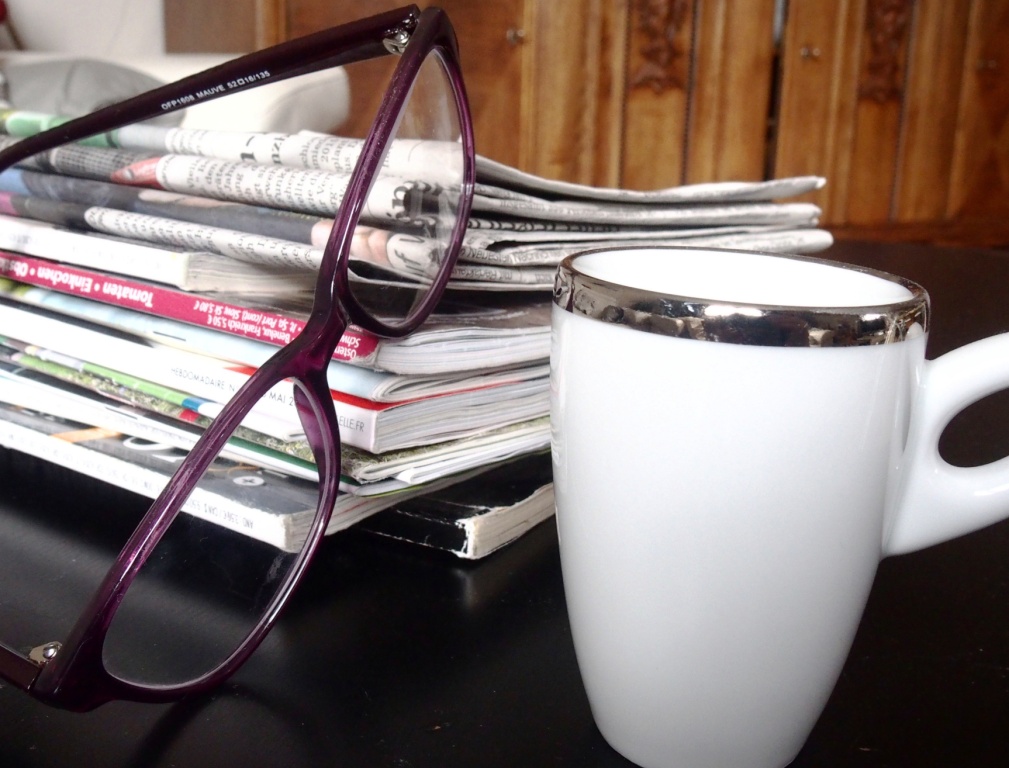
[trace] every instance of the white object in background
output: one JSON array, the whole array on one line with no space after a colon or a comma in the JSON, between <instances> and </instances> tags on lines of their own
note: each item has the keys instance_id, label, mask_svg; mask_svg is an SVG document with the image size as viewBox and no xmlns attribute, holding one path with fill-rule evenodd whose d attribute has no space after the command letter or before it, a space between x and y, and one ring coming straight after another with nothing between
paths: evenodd
<instances>
[{"instance_id":1,"label":"white object in background","mask_svg":"<svg viewBox=\"0 0 1009 768\"><path fill-rule=\"evenodd\" d=\"M75 0L6 0L9 17L24 51L0 51L0 70L5 61L21 63L37 61L93 58L137 70L164 82L170 82L232 59L234 54L178 54L165 52L165 35L162 0L96 0L86 3ZM349 109L349 83L344 69L331 69L205 102L186 111L182 126L189 128L255 131L295 132L299 130L329 131L345 122Z\"/></svg>"},{"instance_id":2,"label":"white object in background","mask_svg":"<svg viewBox=\"0 0 1009 768\"><path fill-rule=\"evenodd\" d=\"M163 0L91 0L83 3L79 0L6 0L9 19L16 29L23 49L44 52L59 52L83 57L118 58L161 54L165 53L163 10Z\"/></svg>"}]
</instances>

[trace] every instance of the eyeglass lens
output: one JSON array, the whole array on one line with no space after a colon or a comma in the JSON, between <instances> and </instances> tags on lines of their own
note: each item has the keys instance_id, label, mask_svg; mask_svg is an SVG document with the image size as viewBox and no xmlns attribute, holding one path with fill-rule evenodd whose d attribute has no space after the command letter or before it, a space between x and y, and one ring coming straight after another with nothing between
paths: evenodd
<instances>
[{"instance_id":1,"label":"eyeglass lens","mask_svg":"<svg viewBox=\"0 0 1009 768\"><path fill-rule=\"evenodd\" d=\"M459 223L459 206L464 174L464 152L460 137L460 121L448 72L440 53L435 49L424 59L400 116L385 158L373 182L352 249L350 262L351 292L362 308L393 327L408 319L441 271L445 256ZM414 286L414 290L404 290L402 286Z\"/></svg>"},{"instance_id":2,"label":"eyeglass lens","mask_svg":"<svg viewBox=\"0 0 1009 768\"><path fill-rule=\"evenodd\" d=\"M311 474L315 459L306 441L291 382L280 382L262 412L277 428L272 436L243 427L202 476L179 514L151 553L127 591L109 629L102 655L108 672L128 682L149 685L178 685L197 678L222 665L255 629L289 579L319 507L319 482L262 466L275 465L287 455ZM151 451L150 462L180 463L186 452L161 445L140 444Z\"/></svg>"}]
</instances>

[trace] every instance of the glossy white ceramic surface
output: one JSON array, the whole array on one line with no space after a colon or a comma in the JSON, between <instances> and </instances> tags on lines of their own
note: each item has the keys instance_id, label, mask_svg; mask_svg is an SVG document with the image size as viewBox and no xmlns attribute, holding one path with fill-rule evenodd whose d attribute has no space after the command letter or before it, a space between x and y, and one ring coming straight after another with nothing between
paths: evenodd
<instances>
[{"instance_id":1,"label":"glossy white ceramic surface","mask_svg":"<svg viewBox=\"0 0 1009 768\"><path fill-rule=\"evenodd\" d=\"M900 342L848 348L775 348L673 338L606 323L553 306L552 422L557 519L566 596L580 668L599 729L619 753L648 768L776 768L792 761L828 698L848 651L881 556L963 533L1007 514L1009 467L994 465L979 472L948 468L953 481L935 477L938 436L949 415L1009 381L1009 336L961 349L953 363L924 363L925 335L919 332ZM840 299L855 307L907 299L905 287L852 271L761 256L771 268L747 271L746 280L731 280L729 300L795 303L808 293L837 307ZM673 274L654 269L655 253L623 252L594 255L585 270L597 277L642 281L651 289L689 296ZM733 255L692 269L687 286L714 301Z\"/></svg>"},{"instance_id":2,"label":"glossy white ceramic surface","mask_svg":"<svg viewBox=\"0 0 1009 768\"><path fill-rule=\"evenodd\" d=\"M645 289L666 294L726 302L741 302L768 305L802 307L855 307L888 304L909 299L912 293L903 285L852 269L840 269L812 259L788 259L773 255L685 248L681 249L635 249L602 251L578 256L578 271L619 285Z\"/></svg>"}]
</instances>

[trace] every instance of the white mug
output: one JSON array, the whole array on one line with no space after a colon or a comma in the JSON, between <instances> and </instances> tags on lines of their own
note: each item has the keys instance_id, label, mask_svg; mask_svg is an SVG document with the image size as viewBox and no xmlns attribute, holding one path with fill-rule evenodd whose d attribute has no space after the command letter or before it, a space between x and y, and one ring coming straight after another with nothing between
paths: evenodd
<instances>
[{"instance_id":1,"label":"white mug","mask_svg":"<svg viewBox=\"0 0 1009 768\"><path fill-rule=\"evenodd\" d=\"M951 467L938 455L938 437L951 418L968 405L1009 385L1009 334L978 341L929 362L924 359L929 309L924 289L897 277L809 258L704 249L631 248L588 252L568 258L559 269L554 295L551 370L554 477L563 580L579 668L599 730L617 751L646 768L779 768L794 759L826 702L851 646L880 558L940 542L1009 516L1009 458L974 469Z\"/></svg>"}]
</instances>

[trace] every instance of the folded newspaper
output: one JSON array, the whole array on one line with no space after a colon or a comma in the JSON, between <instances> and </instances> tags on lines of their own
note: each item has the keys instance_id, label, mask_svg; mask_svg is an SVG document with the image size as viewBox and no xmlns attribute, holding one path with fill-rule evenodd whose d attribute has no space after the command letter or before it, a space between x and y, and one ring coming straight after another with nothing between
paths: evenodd
<instances>
[{"instance_id":1,"label":"folded newspaper","mask_svg":"<svg viewBox=\"0 0 1009 768\"><path fill-rule=\"evenodd\" d=\"M47 219L116 237L199 253L212 253L264 269L287 268L294 274L317 268L332 217L339 206L362 142L314 133L262 134L131 125L102 137L103 146L61 146L0 175L0 192L8 196L4 212ZM590 247L608 247L628 243L722 247L801 253L820 251L832 243L828 232L817 228L820 209L809 202L783 201L822 188L825 179L809 176L751 182L716 182L645 191L595 187L546 179L479 157L473 213L450 287L468 290L550 290L555 265L566 255ZM422 236L384 231L382 222L403 215L403 189L438 166L439 150L402 139L395 141L387 164L403 168L402 178L385 193L369 197L367 220L355 242L364 249L383 248L391 265L408 264L432 252ZM0 114L0 126L15 127L21 136L53 123L52 118L13 111ZM411 285L411 275L394 269L390 275L369 279ZM57 256L38 247L27 252L47 258ZM64 204L62 208L42 206L41 199ZM18 137L0 135L0 147Z\"/></svg>"}]
</instances>

